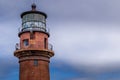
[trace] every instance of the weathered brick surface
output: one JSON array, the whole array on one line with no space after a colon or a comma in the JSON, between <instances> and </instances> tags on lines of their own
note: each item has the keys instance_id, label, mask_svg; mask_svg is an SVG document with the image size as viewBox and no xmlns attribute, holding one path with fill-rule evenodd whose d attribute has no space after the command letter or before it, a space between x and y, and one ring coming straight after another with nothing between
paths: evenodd
<instances>
[{"instance_id":1,"label":"weathered brick surface","mask_svg":"<svg viewBox=\"0 0 120 80\"><path fill-rule=\"evenodd\" d=\"M21 62L20 63L20 80L50 80L49 73L49 62L40 60L38 62L38 66L35 66L34 64L34 60L29 60Z\"/></svg>"},{"instance_id":2,"label":"weathered brick surface","mask_svg":"<svg viewBox=\"0 0 120 80\"><path fill-rule=\"evenodd\" d=\"M32 44L32 48L37 48L44 49L44 39L46 38L47 39L46 43L47 49L48 47L48 35L44 33L36 32L34 33L35 39L30 39L30 32L27 32L23 34L20 36L20 48L22 49L26 48L31 47ZM25 47L23 43L24 38L25 39L29 39L29 46Z\"/></svg>"}]
</instances>

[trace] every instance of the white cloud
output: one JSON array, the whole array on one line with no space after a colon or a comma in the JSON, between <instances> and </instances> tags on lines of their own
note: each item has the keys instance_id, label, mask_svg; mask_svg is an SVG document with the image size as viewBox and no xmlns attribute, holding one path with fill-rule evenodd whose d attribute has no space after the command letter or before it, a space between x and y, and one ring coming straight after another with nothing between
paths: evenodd
<instances>
[{"instance_id":1,"label":"white cloud","mask_svg":"<svg viewBox=\"0 0 120 80\"><path fill-rule=\"evenodd\" d=\"M55 47L56 58L59 58L64 60L71 64L78 65L90 66L94 69L97 70L93 67L99 67L96 69L105 67L107 68L116 67L117 65L120 61L120 30L119 25L111 24L97 24L99 25L93 24L81 24L83 23L76 24L78 23L74 24L73 23L71 24L54 25L57 26L52 32L53 32L52 35L53 36L51 42L53 39L53 45L54 43ZM64 25L64 29L63 27Z\"/></svg>"},{"instance_id":2,"label":"white cloud","mask_svg":"<svg viewBox=\"0 0 120 80\"><path fill-rule=\"evenodd\" d=\"M2 57L8 57L9 55L9 57L14 55L13 54L13 53L15 49L15 44L17 43L18 39L19 39L17 35L18 31L18 25L19 23L15 21L8 21L10 22L5 22L0 24L1 28L0 26L0 34L1 32L0 37L0 46L1 50L0 51L1 55L2 55L4 56ZM2 56L1 56L0 56L1 58Z\"/></svg>"}]
</instances>

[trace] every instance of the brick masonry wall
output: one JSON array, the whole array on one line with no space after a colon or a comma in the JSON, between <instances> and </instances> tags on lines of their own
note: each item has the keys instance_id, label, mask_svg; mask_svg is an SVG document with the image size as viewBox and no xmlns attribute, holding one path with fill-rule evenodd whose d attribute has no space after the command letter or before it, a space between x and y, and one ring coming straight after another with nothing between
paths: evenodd
<instances>
[{"instance_id":1,"label":"brick masonry wall","mask_svg":"<svg viewBox=\"0 0 120 80\"><path fill-rule=\"evenodd\" d=\"M23 60L24 58L24 61L20 61L20 80L50 80L49 71L49 60L47 60L47 58L43 56L35 56L37 57L33 56L25 56L28 57L27 59L24 57L19 60ZM45 48L44 46L45 44L44 41L46 37L46 47L47 47L46 49L48 49L48 35L44 33L40 32L35 32L33 33L34 37L33 39L30 39L30 34L32 33L28 32L26 32L20 35L20 49L28 49L29 51L29 48L35 49L39 49L43 50L42 49L44 50ZM28 39L29 43L29 44L28 46L24 46L23 40L26 40L24 39ZM38 64L36 67L34 64L34 60L38 60ZM31 46L32 44L32 48ZM38 59L39 58L41 59Z\"/></svg>"},{"instance_id":2,"label":"brick masonry wall","mask_svg":"<svg viewBox=\"0 0 120 80\"><path fill-rule=\"evenodd\" d=\"M36 67L34 64L34 60L25 60L27 61L20 62L20 80L50 80L49 71L49 62L40 60L38 60L38 64Z\"/></svg>"},{"instance_id":3,"label":"brick masonry wall","mask_svg":"<svg viewBox=\"0 0 120 80\"><path fill-rule=\"evenodd\" d=\"M44 44L45 46L44 41L45 37L47 39L46 44L46 49L48 49L48 35L44 33L36 32L34 34L35 38L34 39L30 39L30 32L25 32L27 33L21 34L20 39L20 47L21 49L28 48L30 47L30 45L33 45L32 48L35 48L44 49ZM24 39L28 39L29 40L29 46L28 46L26 47L24 46L23 41Z\"/></svg>"}]
</instances>

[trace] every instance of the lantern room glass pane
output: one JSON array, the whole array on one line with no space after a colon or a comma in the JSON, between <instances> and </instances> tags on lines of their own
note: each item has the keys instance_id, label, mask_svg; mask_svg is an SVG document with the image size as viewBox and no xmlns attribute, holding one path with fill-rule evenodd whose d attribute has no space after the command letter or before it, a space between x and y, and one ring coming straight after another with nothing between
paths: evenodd
<instances>
[{"instance_id":1,"label":"lantern room glass pane","mask_svg":"<svg viewBox=\"0 0 120 80\"><path fill-rule=\"evenodd\" d=\"M28 14L23 16L22 21L24 23L30 21L36 21L45 23L46 22L45 18L46 17L40 14L36 14L32 13L33 14Z\"/></svg>"},{"instance_id":2,"label":"lantern room glass pane","mask_svg":"<svg viewBox=\"0 0 120 80\"><path fill-rule=\"evenodd\" d=\"M23 28L24 28L37 27L44 28L45 30L46 27L44 23L40 22L27 22L23 24Z\"/></svg>"}]
</instances>

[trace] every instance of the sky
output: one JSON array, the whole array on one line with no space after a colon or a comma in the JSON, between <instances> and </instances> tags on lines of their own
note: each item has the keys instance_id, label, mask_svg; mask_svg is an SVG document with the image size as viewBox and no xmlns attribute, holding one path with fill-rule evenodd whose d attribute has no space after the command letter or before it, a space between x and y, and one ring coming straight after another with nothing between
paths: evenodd
<instances>
[{"instance_id":1,"label":"sky","mask_svg":"<svg viewBox=\"0 0 120 80\"><path fill-rule=\"evenodd\" d=\"M31 10L31 5L34 1L35 2L37 6L37 10L39 10L45 12L48 16L47 21L47 25L50 29L50 36L49 41L54 47L55 56L51 58L50 68L50 72L51 80L120 80L120 0L0 0L0 55L0 80L19 80L19 68L18 59L12 55L15 50L15 44L19 42L18 33L18 28L21 27L21 21L20 14L25 11Z\"/></svg>"}]
</instances>

